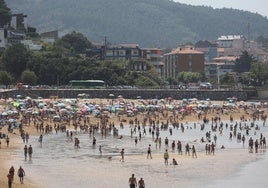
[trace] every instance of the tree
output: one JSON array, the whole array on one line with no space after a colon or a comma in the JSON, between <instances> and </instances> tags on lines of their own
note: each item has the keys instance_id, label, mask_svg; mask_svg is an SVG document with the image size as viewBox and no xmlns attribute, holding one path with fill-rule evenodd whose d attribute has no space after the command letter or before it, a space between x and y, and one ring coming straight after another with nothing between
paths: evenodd
<instances>
[{"instance_id":1,"label":"tree","mask_svg":"<svg viewBox=\"0 0 268 188\"><path fill-rule=\"evenodd\" d=\"M177 78L178 82L189 83L195 83L200 81L203 80L203 75L201 73L197 72L180 72L179 74L178 72Z\"/></svg>"},{"instance_id":2,"label":"tree","mask_svg":"<svg viewBox=\"0 0 268 188\"><path fill-rule=\"evenodd\" d=\"M262 36L258 36L260 37L257 37L256 41L260 44L261 44L263 48L268 48L268 38Z\"/></svg>"},{"instance_id":3,"label":"tree","mask_svg":"<svg viewBox=\"0 0 268 188\"><path fill-rule=\"evenodd\" d=\"M251 80L254 86L260 86L264 85L267 82L268 78L268 66L266 64L258 63L260 62L256 62L252 63L250 71L252 74Z\"/></svg>"},{"instance_id":4,"label":"tree","mask_svg":"<svg viewBox=\"0 0 268 188\"><path fill-rule=\"evenodd\" d=\"M0 83L6 86L7 89L7 86L11 84L13 79L11 75L6 71L0 71Z\"/></svg>"},{"instance_id":5,"label":"tree","mask_svg":"<svg viewBox=\"0 0 268 188\"><path fill-rule=\"evenodd\" d=\"M35 85L37 82L37 77L35 73L32 71L27 70L23 71L21 76L21 80L24 84Z\"/></svg>"},{"instance_id":6,"label":"tree","mask_svg":"<svg viewBox=\"0 0 268 188\"><path fill-rule=\"evenodd\" d=\"M254 59L252 55L248 55L250 54L246 51L243 51L239 58L236 60L235 67L235 71L240 73L244 72L248 72L250 70L251 64L254 60Z\"/></svg>"},{"instance_id":7,"label":"tree","mask_svg":"<svg viewBox=\"0 0 268 188\"><path fill-rule=\"evenodd\" d=\"M230 73L226 73L220 77L220 83L223 84L234 84L235 80L234 82L234 78L233 75L228 74Z\"/></svg>"},{"instance_id":8,"label":"tree","mask_svg":"<svg viewBox=\"0 0 268 188\"><path fill-rule=\"evenodd\" d=\"M9 23L11 21L12 15L10 10L7 6L4 0L0 0L0 27L2 27Z\"/></svg>"},{"instance_id":9,"label":"tree","mask_svg":"<svg viewBox=\"0 0 268 188\"><path fill-rule=\"evenodd\" d=\"M19 79L21 75L22 72L26 69L26 65L29 59L30 55L29 51L26 48L23 44L16 44L6 49L2 55L2 60L5 70L11 73L15 79Z\"/></svg>"},{"instance_id":10,"label":"tree","mask_svg":"<svg viewBox=\"0 0 268 188\"><path fill-rule=\"evenodd\" d=\"M136 78L135 83L136 86L141 87L154 87L158 86L158 84L154 82L154 81L147 77L143 76L138 76L140 77Z\"/></svg>"},{"instance_id":11,"label":"tree","mask_svg":"<svg viewBox=\"0 0 268 188\"><path fill-rule=\"evenodd\" d=\"M56 42L56 46L60 46L64 48L69 50L70 52L75 54L79 53L83 53L85 52L87 48L91 48L92 46L92 45L84 35L80 33L73 31L72 33L68 34L67 34L57 41Z\"/></svg>"}]
</instances>

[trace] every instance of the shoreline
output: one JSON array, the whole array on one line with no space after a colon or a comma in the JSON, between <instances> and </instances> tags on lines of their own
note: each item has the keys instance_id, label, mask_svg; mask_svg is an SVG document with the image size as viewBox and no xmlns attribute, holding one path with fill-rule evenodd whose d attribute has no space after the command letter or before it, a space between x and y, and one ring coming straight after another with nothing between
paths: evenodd
<instances>
[{"instance_id":1,"label":"shoreline","mask_svg":"<svg viewBox=\"0 0 268 188\"><path fill-rule=\"evenodd\" d=\"M193 168L191 164L194 160L203 167L205 167L205 163L212 165L217 165L226 170L221 175L221 172L217 172L218 176L214 173L208 174L205 175L210 177L214 175L219 178L223 175L227 173L228 169L231 174L242 169L238 169L241 164L244 166L251 163L252 160L259 160L257 156L250 154L245 154L245 149L233 149L227 148L223 150L219 150L219 153L216 154L214 158L204 155L204 153L198 153L198 157L197 160L188 157L183 155L181 159L184 169ZM0 162L0 187L4 187L7 186L7 180L6 176L12 162L17 164L21 163L21 157L16 156L21 149L21 155L23 155L23 143L20 137L17 129L15 129L15 134L9 133L11 143L10 144L10 148L6 150L6 144L4 140L5 139L1 139L2 143ZM25 169L26 173L25 180L24 179L25 184L19 184L18 179L15 172L15 182L12 187L15 188L23 187L32 188L43 187L42 182L38 183L32 175L27 173L27 169ZM126 155L126 160L136 161L137 160L141 161L141 163L146 161L145 158L146 155ZM109 121L113 121L116 127L119 127L120 121L118 120L123 118L126 119L126 123L123 124L126 126L130 118L123 116L119 117L114 115L112 115ZM154 166L160 165L159 168L163 165L163 161L162 154L156 154L152 163L148 164ZM238 160L241 155L243 160L238 162L234 160L230 160L228 161L233 162L229 169L223 168L225 167L222 163L227 162L222 158L227 157L232 157ZM201 122L201 120L198 120L195 114L185 117L180 123L186 124L192 122ZM30 126L24 126L25 130L30 133L30 141L32 136L38 136L40 133L37 132L32 123L31 122ZM245 115L248 120L252 118L248 115L244 114L244 112L238 112L231 114L234 116L234 122L239 120L242 115ZM228 121L230 113L221 116L222 120ZM100 120L99 119L91 117L91 122L96 123ZM101 103L105 101L104 99L94 99L94 101ZM170 158L179 156L170 152ZM7 132L6 127L5 126L0 132ZM215 116L215 114L208 114L209 119L210 118ZM191 176L191 173L196 173L193 171L189 171L187 176ZM125 171L122 175L131 174L131 173ZM140 115L139 117L140 121L144 115ZM211 158L213 159L214 163L208 160ZM16 171L19 166L14 166ZM147 177L147 181L151 181L149 177ZM154 167L147 166L149 169ZM114 157L119 160L120 157ZM15 156L11 156L16 152ZM140 165L135 163L132 165ZM164 118L163 121L167 121ZM157 179L157 176L153 177ZM199 170L195 169L197 171Z\"/></svg>"}]
</instances>

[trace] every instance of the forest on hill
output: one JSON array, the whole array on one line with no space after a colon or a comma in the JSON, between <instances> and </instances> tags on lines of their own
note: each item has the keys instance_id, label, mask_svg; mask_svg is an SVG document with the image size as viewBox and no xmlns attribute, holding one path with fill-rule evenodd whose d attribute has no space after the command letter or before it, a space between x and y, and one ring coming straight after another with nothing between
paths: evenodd
<instances>
[{"instance_id":1,"label":"forest on hill","mask_svg":"<svg viewBox=\"0 0 268 188\"><path fill-rule=\"evenodd\" d=\"M194 43L199 40L209 40L214 41L221 35L243 35L248 36L248 23L250 23L250 34L251 38L256 38L259 36L268 36L268 19L258 14L234 9L214 9L210 7L200 6L192 6L178 3L171 0L74 0L13 0L8 0L6 3L13 13L23 13L28 15L28 24L37 28L39 33L54 30L58 30L63 35L75 31L81 32L91 41L103 41L104 37L108 37L109 42L114 43L137 43L145 47L174 47L180 44L190 42Z\"/></svg>"}]
</instances>

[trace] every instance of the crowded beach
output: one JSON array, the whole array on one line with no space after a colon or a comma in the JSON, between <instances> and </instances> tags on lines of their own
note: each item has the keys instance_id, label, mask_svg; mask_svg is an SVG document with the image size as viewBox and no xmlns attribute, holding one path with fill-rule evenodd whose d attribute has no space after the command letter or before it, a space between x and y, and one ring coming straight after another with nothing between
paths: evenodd
<instances>
[{"instance_id":1,"label":"crowded beach","mask_svg":"<svg viewBox=\"0 0 268 188\"><path fill-rule=\"evenodd\" d=\"M154 167L158 170L164 166L181 169L191 168L194 163L200 163L201 166L209 160L214 160L213 164L223 167L223 165L234 166L228 170L216 172L219 177L235 170L235 164L245 164L258 157L255 153L264 153L266 146L266 136L267 102L240 101L235 97L228 98L224 101L199 100L195 98L178 100L171 97L163 99L143 99L139 96L135 99L125 99L122 95L116 96L110 94L108 99L90 99L80 95L75 99L44 99L40 97L34 99L29 97L17 96L15 98L1 99L0 104L0 142L1 162L0 183L1 187L8 187L9 178L13 187L47 187L52 185L41 181L32 174L35 170L32 163L37 162L40 154L49 148L49 142L57 143L57 139L63 139L64 144L61 149L67 146L71 151L88 153L91 160L101 160L100 167L104 164L110 166L117 165L116 168L121 169L125 176L125 182L118 183L123 187L127 186L129 176L133 173L142 175L132 171L139 165ZM149 188L153 183L148 174L154 178L159 177L144 170L143 175L145 183ZM220 164L228 154L234 158L240 159L233 164ZM21 165L24 170L25 176L23 183L17 174ZM92 187L105 187L105 182L99 182ZM9 177L11 166L16 169L12 172L14 177ZM117 166L123 164L130 164L129 168ZM29 148L33 146L33 151L29 154ZM175 178L175 174L169 172L170 176ZM189 176L194 175L194 172L189 171ZM185 181L182 185L189 186ZM118 176L124 176L119 171ZM248 157L241 157L241 153ZM120 187L118 184L113 187ZM58 138L59 134L63 136ZM205 175L214 175L209 173ZM139 161L136 165L135 161ZM79 187L87 187L82 185Z\"/></svg>"}]
</instances>

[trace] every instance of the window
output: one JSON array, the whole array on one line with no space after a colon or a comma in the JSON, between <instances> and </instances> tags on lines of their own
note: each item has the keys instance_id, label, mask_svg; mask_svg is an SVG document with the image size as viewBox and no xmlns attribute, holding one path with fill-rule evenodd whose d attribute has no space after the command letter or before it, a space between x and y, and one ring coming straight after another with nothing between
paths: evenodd
<instances>
[{"instance_id":1,"label":"window","mask_svg":"<svg viewBox=\"0 0 268 188\"><path fill-rule=\"evenodd\" d=\"M133 55L137 55L138 53L138 51L136 50L134 50L132 51Z\"/></svg>"},{"instance_id":2,"label":"window","mask_svg":"<svg viewBox=\"0 0 268 188\"><path fill-rule=\"evenodd\" d=\"M106 55L109 56L113 56L113 51L111 50L106 50Z\"/></svg>"},{"instance_id":3,"label":"window","mask_svg":"<svg viewBox=\"0 0 268 188\"><path fill-rule=\"evenodd\" d=\"M190 67L192 66L192 62L190 60L188 64L189 64L189 68Z\"/></svg>"}]
</instances>

